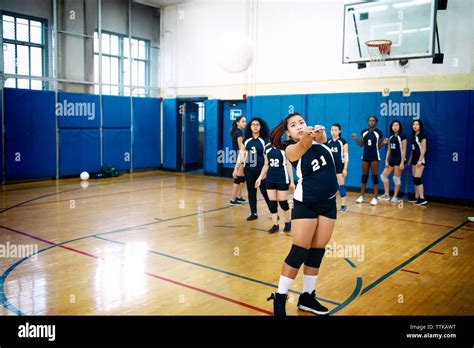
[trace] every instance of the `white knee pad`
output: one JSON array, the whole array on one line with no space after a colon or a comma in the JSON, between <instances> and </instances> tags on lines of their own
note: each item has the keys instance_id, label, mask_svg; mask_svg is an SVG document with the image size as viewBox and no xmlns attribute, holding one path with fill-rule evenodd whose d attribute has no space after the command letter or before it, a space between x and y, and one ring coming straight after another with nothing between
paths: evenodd
<instances>
[{"instance_id":1,"label":"white knee pad","mask_svg":"<svg viewBox=\"0 0 474 348\"><path fill-rule=\"evenodd\" d=\"M389 181L387 177L382 174L380 175L382 182L384 182L385 183Z\"/></svg>"},{"instance_id":2,"label":"white knee pad","mask_svg":"<svg viewBox=\"0 0 474 348\"><path fill-rule=\"evenodd\" d=\"M401 183L401 177L397 176L393 176L393 181L395 185L400 185Z\"/></svg>"}]
</instances>

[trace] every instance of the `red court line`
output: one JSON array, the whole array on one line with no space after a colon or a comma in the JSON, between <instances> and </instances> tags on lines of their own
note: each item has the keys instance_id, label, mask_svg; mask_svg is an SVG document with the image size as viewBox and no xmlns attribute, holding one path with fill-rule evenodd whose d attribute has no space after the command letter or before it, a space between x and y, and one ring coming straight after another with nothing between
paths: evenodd
<instances>
[{"instance_id":1,"label":"red court line","mask_svg":"<svg viewBox=\"0 0 474 348\"><path fill-rule=\"evenodd\" d=\"M417 272L404 269L401 269L401 271L410 272L408 273L418 274L418 275L421 273Z\"/></svg>"},{"instance_id":2,"label":"red court line","mask_svg":"<svg viewBox=\"0 0 474 348\"><path fill-rule=\"evenodd\" d=\"M457 239L461 240L465 239L464 238L453 236L449 236L449 238Z\"/></svg>"},{"instance_id":3,"label":"red court line","mask_svg":"<svg viewBox=\"0 0 474 348\"><path fill-rule=\"evenodd\" d=\"M443 254L445 253L436 251L428 250L428 251L428 252L436 254L445 255Z\"/></svg>"},{"instance_id":4,"label":"red court line","mask_svg":"<svg viewBox=\"0 0 474 348\"><path fill-rule=\"evenodd\" d=\"M148 276L168 282L177 285L199 292L203 293L216 298L248 308L268 315L272 315L272 312L266 310L231 298L206 290L199 288L168 278L155 274L148 272L143 272ZM29 237L47 244L57 246L64 249L68 250L96 259L101 259L97 256L89 253L73 248L66 246L58 245L58 244L33 235L4 226L0 226L0 228Z\"/></svg>"},{"instance_id":5,"label":"red court line","mask_svg":"<svg viewBox=\"0 0 474 348\"><path fill-rule=\"evenodd\" d=\"M230 194L220 192L210 191L195 189L191 188L187 188L176 186L176 188L181 189L189 190L193 191L209 193L220 194L220 195L233 196Z\"/></svg>"},{"instance_id":6,"label":"red court line","mask_svg":"<svg viewBox=\"0 0 474 348\"><path fill-rule=\"evenodd\" d=\"M454 226L450 226L446 225L423 222L412 220L394 217L379 215L364 213L361 212L347 211L347 213L370 216L389 219L395 220L408 222L415 223L423 224L441 227L454 228Z\"/></svg>"}]
</instances>

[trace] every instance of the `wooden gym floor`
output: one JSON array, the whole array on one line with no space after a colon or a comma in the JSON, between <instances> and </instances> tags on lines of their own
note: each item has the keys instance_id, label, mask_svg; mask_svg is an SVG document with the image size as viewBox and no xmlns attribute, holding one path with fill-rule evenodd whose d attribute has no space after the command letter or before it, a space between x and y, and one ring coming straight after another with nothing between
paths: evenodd
<instances>
[{"instance_id":1,"label":"wooden gym floor","mask_svg":"<svg viewBox=\"0 0 474 348\"><path fill-rule=\"evenodd\" d=\"M272 303L265 300L277 285L281 265L291 245L291 237L282 233L271 235L265 232L272 222L263 201L259 201L259 220L249 223L245 219L249 214L249 206L228 207L231 179L216 178L156 171L126 175L113 179L91 180L88 188L82 188L77 179L10 185L1 188L0 244L11 246L37 246L37 253L31 257L17 258L10 254L0 258L0 315L83 315L106 314L197 315L271 315ZM335 232L329 246L335 252L326 254L318 281L317 292L321 302L330 308L333 315L474 315L473 268L474 225L467 222L467 217L474 215L474 209L432 203L422 208L406 203L402 209L383 201L376 207L354 204L355 194L348 194L348 213L338 215ZM296 310L297 295L302 286L301 273L291 289L287 311L291 315L306 315ZM358 254L339 254L343 246L359 248Z\"/></svg>"}]
</instances>

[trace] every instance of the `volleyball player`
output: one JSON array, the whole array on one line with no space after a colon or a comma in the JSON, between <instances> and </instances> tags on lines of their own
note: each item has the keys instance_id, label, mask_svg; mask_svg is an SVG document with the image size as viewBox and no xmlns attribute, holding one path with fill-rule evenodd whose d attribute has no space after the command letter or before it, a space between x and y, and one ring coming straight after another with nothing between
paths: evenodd
<instances>
[{"instance_id":1,"label":"volleyball player","mask_svg":"<svg viewBox=\"0 0 474 348\"><path fill-rule=\"evenodd\" d=\"M265 147L268 141L268 127L264 120L260 118L253 118L247 125L245 131L245 138L244 142L245 154L244 173L247 186L249 204L251 213L247 220L250 221L258 219L257 210L257 190L255 186L256 182L260 175L265 161L264 156ZM260 190L270 210L269 199L265 187L265 180L261 180Z\"/></svg>"},{"instance_id":2,"label":"volleyball player","mask_svg":"<svg viewBox=\"0 0 474 348\"><path fill-rule=\"evenodd\" d=\"M379 148L389 141L388 139L382 140L383 135L382 131L376 128L378 120L375 116L369 116L368 121L368 127L360 132L362 137L360 141L355 133L352 134L352 137L360 147L363 147L362 166L362 175L360 196L357 198L356 203L361 203L365 202L365 198L364 198L369 175L369 169L372 173L372 180L374 188L374 195L370 203L370 204L374 206L378 204L377 198L379 194L378 179L379 164L380 158Z\"/></svg>"},{"instance_id":3,"label":"volleyball player","mask_svg":"<svg viewBox=\"0 0 474 348\"><path fill-rule=\"evenodd\" d=\"M334 158L336 169L337 178L338 182L341 199L341 207L340 212L347 212L346 201L346 197L347 195L344 183L345 179L347 175L347 171L349 159L348 150L348 144L346 140L341 137L342 130L341 129L341 125L335 122L331 127L330 131L331 131L332 138L328 140L327 145L331 150Z\"/></svg>"},{"instance_id":4,"label":"volleyball player","mask_svg":"<svg viewBox=\"0 0 474 348\"><path fill-rule=\"evenodd\" d=\"M269 198L269 206L272 218L273 226L268 230L271 234L279 231L278 216L278 204L284 212L285 221L284 232L291 232L290 208L288 202L288 190L294 191L295 187L293 177L293 171L290 163L285 154L285 151L278 149L272 145L276 132L276 127L272 132L270 136L271 143L266 145L265 152L265 163L261 173L256 183L256 188L261 185L262 180L265 180L267 193Z\"/></svg>"},{"instance_id":5,"label":"volleyball player","mask_svg":"<svg viewBox=\"0 0 474 348\"><path fill-rule=\"evenodd\" d=\"M336 196L338 188L335 165L331 150L325 145L327 138L323 126L308 127L303 117L297 113L292 113L287 116L277 127L273 144L276 148L285 150L286 156L296 168L299 180L293 197L292 222L293 245L282 267L278 288L267 300L274 300L274 316L285 316L287 293L300 268L304 263L303 272L303 292L298 299L298 309L318 314L326 314L330 311L317 301L315 290L320 266L325 252L325 248L332 235L337 215ZM285 133L291 140L283 142L282 138Z\"/></svg>"},{"instance_id":6,"label":"volleyball player","mask_svg":"<svg viewBox=\"0 0 474 348\"><path fill-rule=\"evenodd\" d=\"M422 183L422 177L426 164L425 156L427 149L427 140L425 135L423 131L423 124L421 120L414 120L412 123L412 130L411 143L412 149L409 162L412 166L412 174L413 182L415 186L415 205L425 205L428 203L424 196L424 187Z\"/></svg>"},{"instance_id":7,"label":"volleyball player","mask_svg":"<svg viewBox=\"0 0 474 348\"><path fill-rule=\"evenodd\" d=\"M246 200L242 198L242 191L245 181L243 166L243 154L244 150L243 141L243 130L246 126L246 120L245 116L239 116L233 121L230 133L231 138L232 136L232 142L233 158L235 158L235 165L233 173L234 183L233 182L232 195L230 205L238 205L242 204L246 202Z\"/></svg>"}]
</instances>

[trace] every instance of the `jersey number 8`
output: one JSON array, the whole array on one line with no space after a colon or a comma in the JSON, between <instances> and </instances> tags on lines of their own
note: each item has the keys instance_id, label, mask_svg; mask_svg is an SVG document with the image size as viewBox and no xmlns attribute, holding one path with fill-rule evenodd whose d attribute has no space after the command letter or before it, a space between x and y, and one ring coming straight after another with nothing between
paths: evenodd
<instances>
[{"instance_id":1,"label":"jersey number 8","mask_svg":"<svg viewBox=\"0 0 474 348\"><path fill-rule=\"evenodd\" d=\"M320 169L321 167L321 166L325 166L327 163L323 155L322 154L320 158L322 163L321 165L320 165L318 159L314 159L311 163L311 164L313 167L313 171L316 171Z\"/></svg>"},{"instance_id":2,"label":"jersey number 8","mask_svg":"<svg viewBox=\"0 0 474 348\"><path fill-rule=\"evenodd\" d=\"M279 165L279 159L277 159L271 158L270 161L270 163L269 163L271 167L278 167Z\"/></svg>"}]
</instances>

